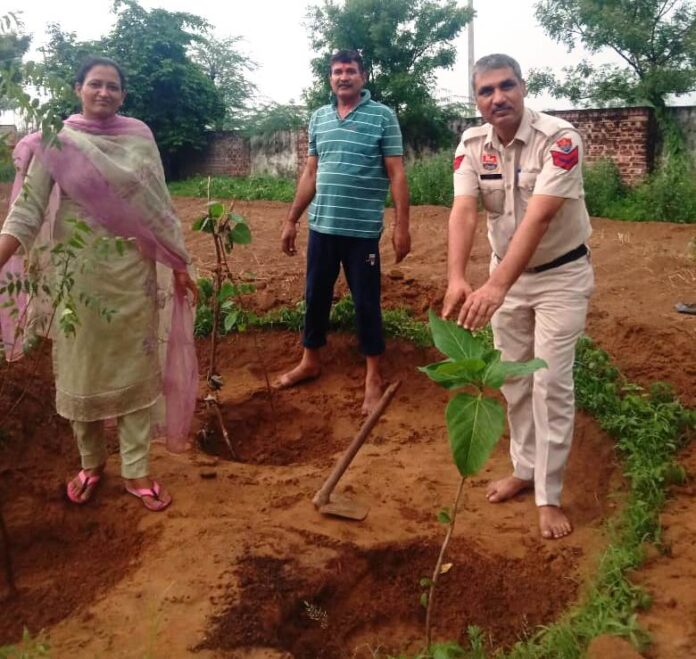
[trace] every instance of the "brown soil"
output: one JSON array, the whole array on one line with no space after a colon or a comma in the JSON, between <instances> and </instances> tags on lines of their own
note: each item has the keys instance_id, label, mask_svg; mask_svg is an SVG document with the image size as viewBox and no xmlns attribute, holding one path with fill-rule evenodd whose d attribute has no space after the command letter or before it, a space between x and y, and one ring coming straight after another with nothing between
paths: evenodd
<instances>
[{"instance_id":1,"label":"brown soil","mask_svg":"<svg viewBox=\"0 0 696 659\"><path fill-rule=\"evenodd\" d=\"M311 497L360 424L362 361L350 335L331 336L322 377L304 386L267 395L264 367L276 376L299 357L298 336L287 331L226 337L218 360L226 380L220 394L224 416L240 460L231 462L214 436L190 455L172 456L157 444L153 449L153 473L171 489L176 502L165 514L147 514L134 498L123 495L115 455L93 501L80 509L63 501L62 483L76 468L77 456L68 425L51 413L50 357L43 351L35 374L27 362L12 367L12 386L31 385L0 452L0 494L11 535L20 597L1 602L0 643L18 640L23 624L33 633L48 627L53 656L151 656L270 657L289 652L298 657L370 656L378 648L415 652L422 641L423 616L418 580L430 573L443 534L434 514L453 500L458 479L446 446L443 411L447 396L415 370L436 356L401 341L390 341L384 367L390 379L402 379L402 387L338 489L370 505L369 517L361 524L323 517L311 506ZM504 505L489 505L482 496L488 481L509 471L505 439L480 477L468 483L453 546L447 558L453 565L437 593L436 638L461 638L468 624L485 628L491 647L508 644L555 617L578 596L605 540L601 524L618 504L610 492L621 489L611 443L591 418L578 414L574 447L567 474L566 505L577 530L568 538L553 544L539 540L533 500L527 495ZM630 378L646 383L660 378L672 383L686 403L694 403L696 318L672 313L673 304L693 296L696 277L686 246L694 228L662 224L626 224L597 219L592 243L598 280L588 330ZM238 203L236 209L248 217L254 233L254 245L234 251L233 270L255 280L258 290L247 302L259 311L295 302L302 297L304 233L300 239L300 256L290 260L278 253L278 234L286 204ZM387 306L407 306L421 314L444 294L446 209L413 208L415 253L397 268L389 265L390 245L384 246L384 299ZM659 639L686 635L687 617L695 605L684 579L683 602L657 602L646 623L656 634L655 656L676 657ZM191 234L187 239L201 271L209 269L211 255L203 236ZM202 200L177 199L177 207L186 225L201 210ZM676 580L660 572L646 578L651 591L670 592ZM488 252L481 235L474 257L474 279L482 279ZM682 531L671 547L683 546L684 568L696 546ZM685 487L669 513L686 523ZM200 404L197 429L209 422L209 413ZM16 393L6 389L0 397L0 411ZM681 612L669 627L659 615ZM207 364L208 342L200 345L201 363ZM673 563L669 576L683 568ZM668 535L680 527L670 522Z\"/></svg>"}]
</instances>

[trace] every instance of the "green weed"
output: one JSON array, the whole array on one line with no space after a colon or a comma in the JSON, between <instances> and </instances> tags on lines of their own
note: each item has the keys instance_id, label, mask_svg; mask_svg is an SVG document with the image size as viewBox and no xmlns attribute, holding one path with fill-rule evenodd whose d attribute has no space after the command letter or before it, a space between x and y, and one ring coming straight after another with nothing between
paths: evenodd
<instances>
[{"instance_id":1,"label":"green weed","mask_svg":"<svg viewBox=\"0 0 696 659\"><path fill-rule=\"evenodd\" d=\"M290 202L294 199L295 187L295 182L291 180L265 176L258 176L254 177L212 177L210 183L210 196L219 199L254 200L265 200L285 202ZM189 179L169 183L169 190L172 195L181 196L208 197L208 177L198 176Z\"/></svg>"}]
</instances>

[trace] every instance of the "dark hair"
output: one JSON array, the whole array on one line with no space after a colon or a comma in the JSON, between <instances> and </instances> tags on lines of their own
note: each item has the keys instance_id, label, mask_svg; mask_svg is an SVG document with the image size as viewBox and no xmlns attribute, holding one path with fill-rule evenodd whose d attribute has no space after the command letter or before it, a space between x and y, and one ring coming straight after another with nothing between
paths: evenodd
<instances>
[{"instance_id":1,"label":"dark hair","mask_svg":"<svg viewBox=\"0 0 696 659\"><path fill-rule=\"evenodd\" d=\"M353 62L357 63L360 73L364 73L364 67L361 54L357 50L347 49L340 49L333 52L329 61L329 73L331 73L334 64L337 62L348 64Z\"/></svg>"},{"instance_id":2,"label":"dark hair","mask_svg":"<svg viewBox=\"0 0 696 659\"><path fill-rule=\"evenodd\" d=\"M522 75L521 68L518 62L513 58L505 54L496 53L485 56L479 59L475 64L473 70L471 84L475 94L476 92L475 81L477 74L484 73L491 70L506 68L510 68L520 82L524 82Z\"/></svg>"},{"instance_id":3,"label":"dark hair","mask_svg":"<svg viewBox=\"0 0 696 659\"><path fill-rule=\"evenodd\" d=\"M96 66L107 66L112 67L117 71L120 81L122 91L125 90L125 76L123 71L119 64L113 60L107 57L97 56L90 56L82 62L75 76L75 83L84 84L85 79L92 68Z\"/></svg>"}]
</instances>

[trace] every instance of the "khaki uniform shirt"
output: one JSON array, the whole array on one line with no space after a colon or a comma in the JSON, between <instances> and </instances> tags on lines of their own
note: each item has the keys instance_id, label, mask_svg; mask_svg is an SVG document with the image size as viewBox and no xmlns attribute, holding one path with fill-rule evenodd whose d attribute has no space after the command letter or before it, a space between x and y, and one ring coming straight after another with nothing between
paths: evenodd
<instances>
[{"instance_id":1,"label":"khaki uniform shirt","mask_svg":"<svg viewBox=\"0 0 696 659\"><path fill-rule=\"evenodd\" d=\"M563 120L526 108L518 131L510 144L503 146L490 123L465 130L456 150L454 164L454 196L481 196L483 205L487 212L489 240L495 254L502 259L505 255L515 231L524 217L530 197L535 194L562 197L566 200L551 222L528 265L534 267L547 263L586 242L592 232L585 203L582 175L583 144L580 135L571 124Z\"/></svg>"}]
</instances>

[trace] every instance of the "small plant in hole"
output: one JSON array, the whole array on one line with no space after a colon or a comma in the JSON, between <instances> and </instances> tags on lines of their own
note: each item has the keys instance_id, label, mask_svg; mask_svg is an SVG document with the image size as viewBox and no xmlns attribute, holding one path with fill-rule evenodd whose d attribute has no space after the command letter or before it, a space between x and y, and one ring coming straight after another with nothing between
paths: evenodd
<instances>
[{"instance_id":1,"label":"small plant in hole","mask_svg":"<svg viewBox=\"0 0 696 659\"><path fill-rule=\"evenodd\" d=\"M460 327L456 323L441 319L430 310L429 323L435 347L446 356L445 360L425 366L419 369L439 385L449 390L460 390L451 398L445 413L449 442L454 462L461 476L455 501L451 509L440 510L437 520L448 528L432 577L421 579L421 586L426 589L421 596L421 603L426 609L425 649L430 653L432 634L432 617L435 592L439 576L449 570L443 560L454 530L458 507L466 478L476 474L484 465L504 431L505 412L503 406L494 398L486 394L487 390L498 390L508 378L528 376L547 365L543 360L535 359L528 362L504 362L499 350L490 347L484 339Z\"/></svg>"},{"instance_id":2,"label":"small plant in hole","mask_svg":"<svg viewBox=\"0 0 696 659\"><path fill-rule=\"evenodd\" d=\"M242 216L234 212L234 202L227 211L223 204L210 198L211 179L208 178L206 213L193 222L193 230L209 234L212 238L215 250L216 261L213 273L212 291L208 285L201 287L209 305L209 321L211 325L211 348L210 365L207 375L209 392L205 400L216 416L222 436L232 457L236 456L221 414L218 396L218 391L223 387L223 379L217 369L216 356L221 319L225 333L231 331L239 320L240 310L235 304L235 300L242 293L251 291L250 284L236 284L227 259L235 245L248 245L252 239L250 228ZM205 316L197 314L196 325L199 332L201 323ZM207 426L200 431L204 440L209 430ZM269 391L271 385L266 377Z\"/></svg>"}]
</instances>

